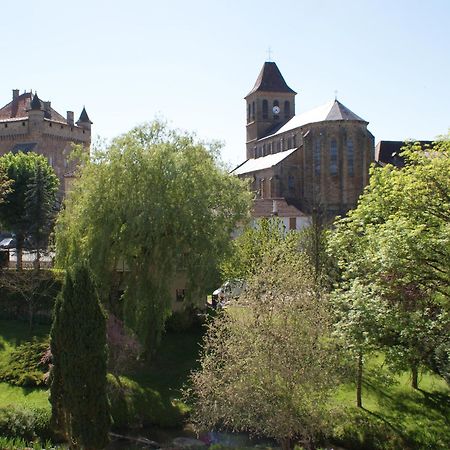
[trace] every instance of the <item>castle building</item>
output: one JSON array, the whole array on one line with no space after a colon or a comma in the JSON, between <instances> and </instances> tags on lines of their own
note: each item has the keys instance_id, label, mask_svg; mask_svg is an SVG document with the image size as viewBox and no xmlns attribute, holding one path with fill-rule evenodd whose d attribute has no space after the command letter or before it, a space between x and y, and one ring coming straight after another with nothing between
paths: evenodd
<instances>
[{"instance_id":1,"label":"castle building","mask_svg":"<svg viewBox=\"0 0 450 450\"><path fill-rule=\"evenodd\" d=\"M280 206L291 217L285 222L290 224L289 228L298 228L305 223L304 217L319 211L329 217L345 213L356 206L358 198L368 182L369 165L374 161L374 138L367 128L368 122L358 116L336 99L303 114L295 115L295 91L288 86L275 62L265 62L253 87L246 97L247 126L246 160L231 172L237 176L249 179L255 194L254 216L261 215L256 212L269 211L268 205L273 204L271 215L280 215Z\"/></svg>"},{"instance_id":2,"label":"castle building","mask_svg":"<svg viewBox=\"0 0 450 450\"><path fill-rule=\"evenodd\" d=\"M19 90L14 89L11 102L0 109L0 155L10 152L34 152L45 156L53 168L60 181L60 195L63 196L69 179L75 168L76 162L69 157L72 149L72 144L81 144L88 152L91 141L91 122L85 109L83 109L77 122L74 122L74 111L68 111L65 118L52 108L50 101L41 101L36 94L27 91L19 95Z\"/></svg>"}]
</instances>

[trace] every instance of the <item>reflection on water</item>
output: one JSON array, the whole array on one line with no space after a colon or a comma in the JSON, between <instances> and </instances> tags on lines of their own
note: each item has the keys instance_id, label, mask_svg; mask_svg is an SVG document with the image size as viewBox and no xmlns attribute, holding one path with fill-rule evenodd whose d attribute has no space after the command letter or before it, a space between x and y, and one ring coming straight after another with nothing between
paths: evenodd
<instances>
[{"instance_id":1,"label":"reflection on water","mask_svg":"<svg viewBox=\"0 0 450 450\"><path fill-rule=\"evenodd\" d=\"M188 445L182 446L175 445L174 440L178 441L182 440L176 438L185 438L198 439L198 444L192 447L198 449L201 445L208 446L212 444L220 444L227 447L252 447L256 446L269 447L274 447L278 446L272 441L267 439L250 438L247 434L243 433L210 432L197 436L192 430L186 429L165 429L148 427L140 430L117 433L138 439L141 438L143 442L134 442L130 440L116 439L106 448L109 450L127 450L150 449L155 447L145 443L145 440L156 442L163 448L188 448ZM193 445L196 442L192 441Z\"/></svg>"}]
</instances>

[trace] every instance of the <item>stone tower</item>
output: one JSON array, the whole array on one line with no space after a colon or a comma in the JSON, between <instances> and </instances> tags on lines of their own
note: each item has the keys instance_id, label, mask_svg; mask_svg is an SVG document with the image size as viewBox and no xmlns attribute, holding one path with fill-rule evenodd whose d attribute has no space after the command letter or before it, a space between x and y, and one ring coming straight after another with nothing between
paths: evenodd
<instances>
[{"instance_id":1,"label":"stone tower","mask_svg":"<svg viewBox=\"0 0 450 450\"><path fill-rule=\"evenodd\" d=\"M60 196L64 196L67 182L72 175L77 163L70 156L73 144L78 144L83 146L88 153L91 140L91 122L84 107L78 121L74 124L74 111L68 111L65 117L53 109L50 101L42 101L37 95L30 92L19 94L19 90L14 89L11 102L0 108L0 156L8 152L35 152L46 157L60 181Z\"/></svg>"},{"instance_id":2,"label":"stone tower","mask_svg":"<svg viewBox=\"0 0 450 450\"><path fill-rule=\"evenodd\" d=\"M247 159L255 158L255 145L258 140L274 132L292 118L295 114L295 98L296 92L288 86L283 77L275 62L265 62L252 89L245 98L247 110L247 140L246 144L247 150Z\"/></svg>"}]
</instances>

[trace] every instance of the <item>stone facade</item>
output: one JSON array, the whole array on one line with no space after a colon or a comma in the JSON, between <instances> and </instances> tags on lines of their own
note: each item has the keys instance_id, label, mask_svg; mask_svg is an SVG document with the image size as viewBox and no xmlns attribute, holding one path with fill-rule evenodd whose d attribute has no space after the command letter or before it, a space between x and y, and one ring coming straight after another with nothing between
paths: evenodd
<instances>
[{"instance_id":1,"label":"stone facade","mask_svg":"<svg viewBox=\"0 0 450 450\"><path fill-rule=\"evenodd\" d=\"M336 99L315 109L299 115L295 116L295 92L288 87L275 63L266 61L253 88L245 98L247 103L247 160L232 172L241 177L250 179L257 199L283 198L309 215L316 210L322 211L328 216L343 214L355 206L360 195L367 184L369 167L374 159L374 138L367 128L368 122L356 115Z\"/></svg>"},{"instance_id":2,"label":"stone facade","mask_svg":"<svg viewBox=\"0 0 450 450\"><path fill-rule=\"evenodd\" d=\"M50 102L41 101L36 94L34 95L30 92L19 94L19 90L13 90L12 101L0 109L0 155L10 152L16 152L20 151L27 152L32 151L45 156L54 169L60 181L60 195L63 196L67 185L66 175L73 174L76 162L69 158L72 148L72 144L81 144L88 152L91 141L91 122L84 108L78 121L74 123L74 115L73 111L68 111L65 118L52 108Z\"/></svg>"}]
</instances>

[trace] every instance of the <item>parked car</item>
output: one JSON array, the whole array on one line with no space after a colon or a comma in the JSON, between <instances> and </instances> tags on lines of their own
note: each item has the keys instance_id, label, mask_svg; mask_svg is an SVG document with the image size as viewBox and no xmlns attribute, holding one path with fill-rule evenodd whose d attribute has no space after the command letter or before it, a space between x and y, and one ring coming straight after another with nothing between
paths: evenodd
<instances>
[{"instance_id":1,"label":"parked car","mask_svg":"<svg viewBox=\"0 0 450 450\"><path fill-rule=\"evenodd\" d=\"M228 305L231 300L239 297L245 288L245 281L241 280L228 280L212 293L212 308L222 308Z\"/></svg>"},{"instance_id":2,"label":"parked car","mask_svg":"<svg viewBox=\"0 0 450 450\"><path fill-rule=\"evenodd\" d=\"M7 249L16 248L16 239L13 237L6 237L0 241L0 248L3 249Z\"/></svg>"}]
</instances>

